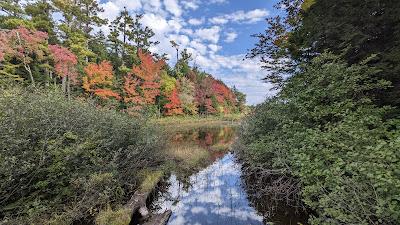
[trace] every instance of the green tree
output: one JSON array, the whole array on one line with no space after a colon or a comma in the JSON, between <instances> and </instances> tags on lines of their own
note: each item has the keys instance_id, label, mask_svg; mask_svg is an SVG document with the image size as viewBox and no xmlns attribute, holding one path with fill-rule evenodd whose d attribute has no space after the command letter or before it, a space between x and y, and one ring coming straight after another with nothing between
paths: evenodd
<instances>
[{"instance_id":1,"label":"green tree","mask_svg":"<svg viewBox=\"0 0 400 225\"><path fill-rule=\"evenodd\" d=\"M118 49L121 55L122 61L122 66L130 67L130 63L127 62L131 59L130 55L133 55L134 50L129 43L129 37L132 37L132 31L130 27L133 23L133 18L129 14L125 6L123 11L122 10L117 18L112 22L110 26L111 32L109 38L113 45L113 49L118 55ZM120 35L122 38L122 40L119 39Z\"/></svg>"},{"instance_id":2,"label":"green tree","mask_svg":"<svg viewBox=\"0 0 400 225\"><path fill-rule=\"evenodd\" d=\"M153 41L151 40L155 34L153 30L151 30L148 26L144 27L143 26L140 22L143 16L142 14L136 14L134 18L133 19L131 24L129 24L129 27L131 31L128 36L128 39L133 42L137 50L139 49L146 50L146 51L151 47L158 44L160 43L157 41Z\"/></svg>"},{"instance_id":3,"label":"green tree","mask_svg":"<svg viewBox=\"0 0 400 225\"><path fill-rule=\"evenodd\" d=\"M55 11L55 9L52 5L48 0L41 0L33 2L27 4L25 8L26 15L27 14L30 18L30 19L33 23L33 25L37 30L42 31L47 33L49 37L48 42L49 40L49 44L55 44L59 42L55 31L55 24L52 15Z\"/></svg>"},{"instance_id":4,"label":"green tree","mask_svg":"<svg viewBox=\"0 0 400 225\"><path fill-rule=\"evenodd\" d=\"M236 107L240 112L244 112L243 111L245 107L246 99L246 95L238 90L235 86L232 89L232 91L234 94L236 98Z\"/></svg>"},{"instance_id":5,"label":"green tree","mask_svg":"<svg viewBox=\"0 0 400 225\"><path fill-rule=\"evenodd\" d=\"M400 102L398 96L400 84L398 77L400 70L400 45L398 41L400 37L399 30L400 19L398 15L400 11L400 1L356 0L352 1L344 0L333 1L325 0L282 0L277 4L277 8L286 10L284 15L268 18L269 25L265 32L254 36L259 38L258 44L249 52L248 57L259 57L266 68L272 69L273 73L267 75L266 79L281 86L287 77L287 73L292 73L297 70L299 65L328 50L341 55L349 64L358 63L373 55L376 57L368 63L372 66L379 68L380 72L375 74L377 80L383 78L392 82L392 87L382 92L375 93L378 97L376 103L383 105L394 105L399 106Z\"/></svg>"},{"instance_id":6,"label":"green tree","mask_svg":"<svg viewBox=\"0 0 400 225\"><path fill-rule=\"evenodd\" d=\"M312 208L316 213L310 220L314 224L399 224L399 202L395 200L399 194L400 178L396 172L399 168L400 155L394 150L399 146L398 137L399 120L387 120L387 116L390 111L389 107L377 107L374 103L374 92L387 89L390 83L382 79L376 81L375 76L380 70L369 66L369 61L350 65L335 55L325 53L300 66L299 72L289 78L279 94L258 107L243 127L241 141L243 146L239 154L256 168L263 168L263 174L273 171L285 180L292 180L290 188L286 186L286 190L297 190L306 205ZM260 180L269 179L270 172L266 177L260 176ZM269 190L282 190L277 187Z\"/></svg>"}]
</instances>

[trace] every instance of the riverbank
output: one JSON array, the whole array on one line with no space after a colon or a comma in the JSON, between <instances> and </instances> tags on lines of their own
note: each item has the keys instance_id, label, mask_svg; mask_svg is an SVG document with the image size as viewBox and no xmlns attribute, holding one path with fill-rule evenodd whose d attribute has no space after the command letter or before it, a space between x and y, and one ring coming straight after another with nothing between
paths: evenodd
<instances>
[{"instance_id":1,"label":"riverbank","mask_svg":"<svg viewBox=\"0 0 400 225\"><path fill-rule=\"evenodd\" d=\"M196 127L209 126L217 126L222 125L220 126L231 125L238 125L245 114L226 114L228 115L210 116L183 116L167 117L152 119L151 122L155 124L161 125L164 127L168 127L168 129L172 128L172 129Z\"/></svg>"}]
</instances>

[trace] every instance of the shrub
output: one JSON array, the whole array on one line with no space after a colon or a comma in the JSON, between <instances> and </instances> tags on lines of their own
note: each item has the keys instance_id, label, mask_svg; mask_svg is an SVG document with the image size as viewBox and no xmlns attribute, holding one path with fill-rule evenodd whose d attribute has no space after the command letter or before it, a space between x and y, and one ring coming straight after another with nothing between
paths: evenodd
<instances>
[{"instance_id":1,"label":"shrub","mask_svg":"<svg viewBox=\"0 0 400 225\"><path fill-rule=\"evenodd\" d=\"M284 189L281 195L301 196L303 202L315 212L310 221L315 224L400 224L400 154L398 150L400 146L399 119L387 119L387 115L391 113L392 108L374 106L372 97L374 93L387 87L390 83L373 78L376 70L363 64L349 66L332 54L325 53L314 59L289 79L277 97L268 100L257 108L246 120L242 126L239 144L239 154L255 178L259 189L273 191ZM276 185L268 190L267 186L272 184ZM271 183L266 186L266 181Z\"/></svg>"},{"instance_id":2,"label":"shrub","mask_svg":"<svg viewBox=\"0 0 400 225\"><path fill-rule=\"evenodd\" d=\"M154 128L146 124L144 120L134 119L126 115L113 111L97 109L83 102L66 100L60 93L53 91L36 91L12 88L0 91L0 216L4 222L22 224L27 223L42 224L51 222L57 224L61 221L67 224L73 221L90 219L97 213L99 208L106 207L109 203L122 202L139 184L137 174L140 169L157 165L161 158L157 156L161 143L158 139L158 135Z\"/></svg>"}]
</instances>

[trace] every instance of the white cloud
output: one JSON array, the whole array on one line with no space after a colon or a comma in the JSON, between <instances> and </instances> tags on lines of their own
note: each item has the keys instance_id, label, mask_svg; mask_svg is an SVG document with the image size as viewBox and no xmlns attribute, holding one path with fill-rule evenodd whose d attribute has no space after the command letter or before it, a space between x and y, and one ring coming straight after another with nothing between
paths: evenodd
<instances>
[{"instance_id":1,"label":"white cloud","mask_svg":"<svg viewBox=\"0 0 400 225\"><path fill-rule=\"evenodd\" d=\"M188 22L189 24L197 26L203 24L204 22L204 18L200 19L192 18L188 20Z\"/></svg>"},{"instance_id":2,"label":"white cloud","mask_svg":"<svg viewBox=\"0 0 400 225\"><path fill-rule=\"evenodd\" d=\"M104 10L104 12L100 12L99 15L100 17L104 19L108 19L109 21L110 22L115 19L118 15L121 9L120 7L113 2L110 1L102 4L101 5L101 6Z\"/></svg>"},{"instance_id":3,"label":"white cloud","mask_svg":"<svg viewBox=\"0 0 400 225\"><path fill-rule=\"evenodd\" d=\"M199 6L201 2L198 0L186 0L181 2L183 6L185 9L196 10Z\"/></svg>"},{"instance_id":4,"label":"white cloud","mask_svg":"<svg viewBox=\"0 0 400 225\"><path fill-rule=\"evenodd\" d=\"M201 39L207 41L214 42L212 43L217 43L219 40L220 34L219 34L221 30L219 26L214 26L210 28L206 28L198 29L195 31L195 35Z\"/></svg>"},{"instance_id":5,"label":"white cloud","mask_svg":"<svg viewBox=\"0 0 400 225\"><path fill-rule=\"evenodd\" d=\"M209 3L212 4L219 4L226 3L229 1L225 0L209 0Z\"/></svg>"},{"instance_id":6,"label":"white cloud","mask_svg":"<svg viewBox=\"0 0 400 225\"><path fill-rule=\"evenodd\" d=\"M226 33L226 35L225 42L230 43L231 43L237 38L238 34L235 32L230 32Z\"/></svg>"},{"instance_id":7,"label":"white cloud","mask_svg":"<svg viewBox=\"0 0 400 225\"><path fill-rule=\"evenodd\" d=\"M131 11L139 9L142 7L141 1L139 0L115 0L111 1L113 2L121 9L123 9L123 7L126 7L128 11Z\"/></svg>"},{"instance_id":8,"label":"white cloud","mask_svg":"<svg viewBox=\"0 0 400 225\"><path fill-rule=\"evenodd\" d=\"M221 48L222 50L222 46L221 46L214 44L209 44L208 46L213 53L214 53L220 50Z\"/></svg>"},{"instance_id":9,"label":"white cloud","mask_svg":"<svg viewBox=\"0 0 400 225\"><path fill-rule=\"evenodd\" d=\"M161 16L150 13L147 13L143 15L142 21L143 25L147 26L152 29L155 33L163 33L168 32L172 29L171 28L167 20Z\"/></svg>"},{"instance_id":10,"label":"white cloud","mask_svg":"<svg viewBox=\"0 0 400 225\"><path fill-rule=\"evenodd\" d=\"M191 47L201 54L203 55L207 54L207 46L203 44L197 40L194 40L190 42L190 47ZM195 54L196 54L196 52L192 52Z\"/></svg>"},{"instance_id":11,"label":"white cloud","mask_svg":"<svg viewBox=\"0 0 400 225\"><path fill-rule=\"evenodd\" d=\"M217 24L225 24L229 22L229 20L223 16L217 16L219 17L214 17L209 19L210 23Z\"/></svg>"},{"instance_id":12,"label":"white cloud","mask_svg":"<svg viewBox=\"0 0 400 225\"><path fill-rule=\"evenodd\" d=\"M254 23L262 20L267 16L269 15L269 11L268 11L264 9L253 9L255 10L248 11L246 12L242 10L237 11L232 13L214 17L209 19L210 22L214 24L225 24L229 22L246 23Z\"/></svg>"},{"instance_id":13,"label":"white cloud","mask_svg":"<svg viewBox=\"0 0 400 225\"><path fill-rule=\"evenodd\" d=\"M179 17L181 16L182 12L182 11L177 1L178 0L164 0L164 3L166 10L173 14L174 16Z\"/></svg>"}]
</instances>

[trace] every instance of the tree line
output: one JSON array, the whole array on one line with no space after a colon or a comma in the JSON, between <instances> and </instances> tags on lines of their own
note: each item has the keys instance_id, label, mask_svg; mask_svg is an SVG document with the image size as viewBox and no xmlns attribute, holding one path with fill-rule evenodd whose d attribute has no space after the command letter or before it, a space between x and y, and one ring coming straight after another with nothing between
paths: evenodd
<instances>
[{"instance_id":1,"label":"tree line","mask_svg":"<svg viewBox=\"0 0 400 225\"><path fill-rule=\"evenodd\" d=\"M160 42L154 40L154 31L141 23L142 15L138 14L133 16L124 8L114 20L109 22L98 15L104 11L96 0L40 0L22 4L18 1L8 0L0 3L1 14L0 19L0 81L3 86L15 83L37 86L61 86L61 89L69 99L73 97L83 97L92 99L96 105L116 109L134 115L145 112L155 115L185 115L238 113L244 110L245 95L235 88L231 89L221 81L195 67L188 66L193 56L185 49L181 50L175 42L170 42L177 51L175 67L170 67L166 62L166 55L152 53L148 50ZM106 36L100 27L109 24L109 34ZM54 14L61 15L60 21L54 21Z\"/></svg>"},{"instance_id":2,"label":"tree line","mask_svg":"<svg viewBox=\"0 0 400 225\"><path fill-rule=\"evenodd\" d=\"M248 185L259 190L258 196L262 195L273 201L289 203L305 209L310 213L310 224L400 224L400 153L399 83L400 29L400 2L389 0L382 1L372 0L340 0L336 1L322 0L282 0L277 5L277 10L284 10L281 14L267 19L268 26L264 32L254 35L259 40L255 47L248 53L248 57L261 59L261 63L271 72L264 79L275 84L278 94L257 106L252 114L243 123L238 144L239 154L247 167L246 173L255 179Z\"/></svg>"}]
</instances>

